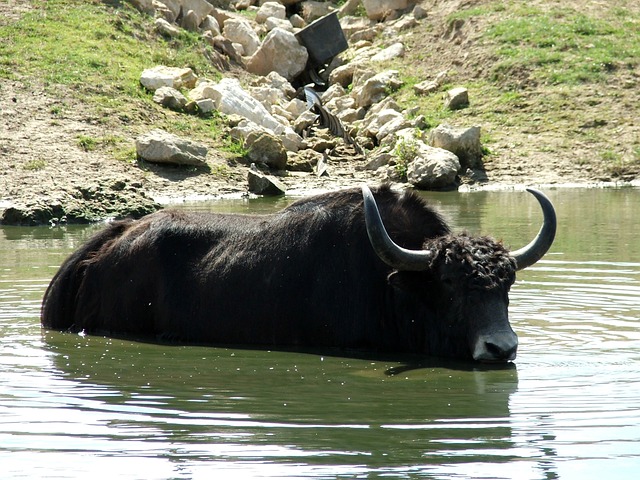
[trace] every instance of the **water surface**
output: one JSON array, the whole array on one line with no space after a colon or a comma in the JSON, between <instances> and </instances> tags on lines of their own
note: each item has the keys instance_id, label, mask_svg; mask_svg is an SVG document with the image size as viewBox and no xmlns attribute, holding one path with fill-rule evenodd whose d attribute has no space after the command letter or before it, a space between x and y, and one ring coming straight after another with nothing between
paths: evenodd
<instances>
[{"instance_id":1,"label":"water surface","mask_svg":"<svg viewBox=\"0 0 640 480\"><path fill-rule=\"evenodd\" d=\"M640 227L637 217L640 189L615 190L553 190L548 192L558 211L559 225L557 241L543 261L520 274L511 294L510 319L521 340L518 357L512 368L479 368L431 359L414 366L397 359L363 359L285 352L158 345L42 331L38 323L42 292L64 258L100 226L49 228L0 227L0 462L3 478L83 478L106 474L119 478L284 478L506 478L529 479L568 478L635 478L640 468ZM541 216L535 199L522 191L428 194L458 230L492 234L517 249L538 231ZM287 203L237 200L198 204L196 208L238 212L269 211Z\"/></svg>"}]
</instances>

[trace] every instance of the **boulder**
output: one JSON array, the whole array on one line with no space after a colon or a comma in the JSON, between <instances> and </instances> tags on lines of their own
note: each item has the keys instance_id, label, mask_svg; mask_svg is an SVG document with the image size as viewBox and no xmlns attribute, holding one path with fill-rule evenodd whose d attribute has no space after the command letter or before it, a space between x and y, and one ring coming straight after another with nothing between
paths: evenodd
<instances>
[{"instance_id":1,"label":"boulder","mask_svg":"<svg viewBox=\"0 0 640 480\"><path fill-rule=\"evenodd\" d=\"M306 26L306 22L304 20L300 15L296 14L289 16L289 20L291 24L294 28L302 29Z\"/></svg>"},{"instance_id":2,"label":"boulder","mask_svg":"<svg viewBox=\"0 0 640 480\"><path fill-rule=\"evenodd\" d=\"M162 35L169 37L176 37L181 33L179 28L170 23L164 18L155 18L154 25L157 31Z\"/></svg>"},{"instance_id":3,"label":"boulder","mask_svg":"<svg viewBox=\"0 0 640 480\"><path fill-rule=\"evenodd\" d=\"M395 10L403 10L416 3L416 0L362 0L362 4L369 19L377 21L383 20L390 16Z\"/></svg>"},{"instance_id":4,"label":"boulder","mask_svg":"<svg viewBox=\"0 0 640 480\"><path fill-rule=\"evenodd\" d=\"M380 143L385 140L386 137L395 133L400 130L408 128L411 126L411 122L401 114L392 120L383 124L379 129L376 135L376 139L377 139L379 144Z\"/></svg>"},{"instance_id":5,"label":"boulder","mask_svg":"<svg viewBox=\"0 0 640 480\"><path fill-rule=\"evenodd\" d=\"M374 62L378 62L389 61L399 57L404 57L405 52L405 48L403 44L399 42L397 42L386 48L377 53L371 57L370 61Z\"/></svg>"},{"instance_id":6,"label":"boulder","mask_svg":"<svg viewBox=\"0 0 640 480\"><path fill-rule=\"evenodd\" d=\"M285 170L287 163L287 152L280 138L267 132L253 132L248 135L245 140L244 146L247 150L247 156L253 163L262 163L273 169L280 170Z\"/></svg>"},{"instance_id":7,"label":"boulder","mask_svg":"<svg viewBox=\"0 0 640 480\"><path fill-rule=\"evenodd\" d=\"M248 172L247 178L249 191L259 195L282 195L286 193L286 186L281 182L272 176L261 173L253 164Z\"/></svg>"},{"instance_id":8,"label":"boulder","mask_svg":"<svg viewBox=\"0 0 640 480\"><path fill-rule=\"evenodd\" d=\"M195 24L197 22L196 29L204 19L208 15L212 12L213 6L206 0L181 0L182 8L182 13L183 17L187 16L188 12L193 12L191 15Z\"/></svg>"},{"instance_id":9,"label":"boulder","mask_svg":"<svg viewBox=\"0 0 640 480\"><path fill-rule=\"evenodd\" d=\"M336 9L331 2L318 1L310 0L306 0L301 2L302 8L302 16L304 20L308 23L310 23L336 10Z\"/></svg>"},{"instance_id":10,"label":"boulder","mask_svg":"<svg viewBox=\"0 0 640 480\"><path fill-rule=\"evenodd\" d=\"M264 25L267 31L271 31L275 29L275 28L279 28L293 33L296 31L290 21L285 19L279 19L271 17L271 18L267 19Z\"/></svg>"},{"instance_id":11,"label":"boulder","mask_svg":"<svg viewBox=\"0 0 640 480\"><path fill-rule=\"evenodd\" d=\"M216 84L208 84L203 89L203 94L213 99L217 109L221 112L228 115L235 114L239 115L278 134L284 133L285 126L274 118L261 103L244 90L237 79L229 78L224 78Z\"/></svg>"},{"instance_id":12,"label":"boulder","mask_svg":"<svg viewBox=\"0 0 640 480\"><path fill-rule=\"evenodd\" d=\"M417 147L414 158L407 165L407 172L406 170L407 181L419 189L440 189L452 186L460 168L460 164L456 155L446 150L429 146L420 140L416 140Z\"/></svg>"},{"instance_id":13,"label":"boulder","mask_svg":"<svg viewBox=\"0 0 640 480\"><path fill-rule=\"evenodd\" d=\"M181 9L181 7L177 0L153 0L153 5L155 9L155 16L164 18L168 23L173 24L179 16Z\"/></svg>"},{"instance_id":14,"label":"boulder","mask_svg":"<svg viewBox=\"0 0 640 480\"><path fill-rule=\"evenodd\" d=\"M456 128L446 124L442 124L431 131L429 138L429 143L431 146L445 149L453 153L459 158L461 166L465 171L468 167L472 169L482 167L482 151L480 139L481 131L480 127L476 126L465 128Z\"/></svg>"},{"instance_id":15,"label":"boulder","mask_svg":"<svg viewBox=\"0 0 640 480\"><path fill-rule=\"evenodd\" d=\"M193 10L189 10L182 16L181 26L186 30L194 32L198 30L201 20Z\"/></svg>"},{"instance_id":16,"label":"boulder","mask_svg":"<svg viewBox=\"0 0 640 480\"><path fill-rule=\"evenodd\" d=\"M260 39L247 20L232 18L228 18L223 25L223 34L230 42L241 44L244 50L244 55L249 56L253 55L258 49L260 45Z\"/></svg>"},{"instance_id":17,"label":"boulder","mask_svg":"<svg viewBox=\"0 0 640 480\"><path fill-rule=\"evenodd\" d=\"M375 75L367 80L362 87L354 88L354 93L358 107L367 107L379 102L387 96L389 91L397 90L403 83L399 77L398 71L394 70L387 70Z\"/></svg>"},{"instance_id":18,"label":"boulder","mask_svg":"<svg viewBox=\"0 0 640 480\"><path fill-rule=\"evenodd\" d=\"M390 122L405 120L402 114L394 109L389 108L381 111L376 114L367 116L362 124L361 133L372 138L376 137L383 126Z\"/></svg>"},{"instance_id":19,"label":"boulder","mask_svg":"<svg viewBox=\"0 0 640 480\"><path fill-rule=\"evenodd\" d=\"M197 78L193 71L189 68L181 68L162 66L163 65L143 70L141 75L140 82L143 86L149 90L154 91L163 86L171 87L175 89L186 88L194 88Z\"/></svg>"},{"instance_id":20,"label":"boulder","mask_svg":"<svg viewBox=\"0 0 640 480\"><path fill-rule=\"evenodd\" d=\"M214 37L221 35L221 29L219 24L217 20L212 15L207 15L200 25L200 29L204 32L211 32L211 36Z\"/></svg>"},{"instance_id":21,"label":"boulder","mask_svg":"<svg viewBox=\"0 0 640 480\"><path fill-rule=\"evenodd\" d=\"M182 111L187 103L187 98L174 88L166 86L157 88L153 96L153 101L163 106L175 111Z\"/></svg>"},{"instance_id":22,"label":"boulder","mask_svg":"<svg viewBox=\"0 0 640 480\"><path fill-rule=\"evenodd\" d=\"M355 62L350 62L346 64L336 68L332 70L329 76L329 82L331 85L336 84L340 84L343 88L347 88L352 82L355 68Z\"/></svg>"},{"instance_id":23,"label":"boulder","mask_svg":"<svg viewBox=\"0 0 640 480\"><path fill-rule=\"evenodd\" d=\"M449 90L446 92L444 106L450 110L454 110L464 108L468 106L469 104L468 90L463 87L458 87Z\"/></svg>"},{"instance_id":24,"label":"boulder","mask_svg":"<svg viewBox=\"0 0 640 480\"><path fill-rule=\"evenodd\" d=\"M203 145L190 140L182 138L159 129L156 129L137 138L135 144L138 157L144 160L155 163L166 163L180 165L187 165L202 166L206 164L207 147Z\"/></svg>"},{"instance_id":25,"label":"boulder","mask_svg":"<svg viewBox=\"0 0 640 480\"><path fill-rule=\"evenodd\" d=\"M135 8L142 12L153 16L155 12L155 8L152 0L131 0L131 2Z\"/></svg>"},{"instance_id":26,"label":"boulder","mask_svg":"<svg viewBox=\"0 0 640 480\"><path fill-rule=\"evenodd\" d=\"M246 67L250 73L261 75L266 75L273 71L278 73L287 79L291 80L298 76L305 68L308 58L308 53L305 47L301 46L293 33L279 28L275 28L267 35L262 44L248 61Z\"/></svg>"},{"instance_id":27,"label":"boulder","mask_svg":"<svg viewBox=\"0 0 640 480\"><path fill-rule=\"evenodd\" d=\"M270 18L274 18L282 20L286 19L286 8L283 4L276 2L271 1L267 1L261 5L256 14L255 21L260 24L264 23Z\"/></svg>"}]
</instances>

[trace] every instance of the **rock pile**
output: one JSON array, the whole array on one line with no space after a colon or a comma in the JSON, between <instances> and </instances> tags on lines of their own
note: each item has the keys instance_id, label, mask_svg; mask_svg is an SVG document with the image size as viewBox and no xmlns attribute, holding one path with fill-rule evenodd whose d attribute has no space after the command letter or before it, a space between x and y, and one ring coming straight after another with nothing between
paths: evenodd
<instances>
[{"instance_id":1,"label":"rock pile","mask_svg":"<svg viewBox=\"0 0 640 480\"><path fill-rule=\"evenodd\" d=\"M216 64L223 67L233 62L257 76L245 86L229 75L218 81L198 77L189 69L161 65L143 71L139 82L153 93L153 101L178 112L205 114L215 111L225 114L231 126L230 135L244 145L254 180L258 172L280 175L292 170L331 174L324 159L346 154L361 169L376 170L382 179L409 182L418 188L429 189L447 188L455 183L458 174L481 166L480 127L458 128L442 125L427 135L425 118L415 109L402 109L389 95L404 86L399 71L377 67L405 54L405 47L400 40L381 48L372 44L377 37L400 39L402 32L415 26L427 13L412 0L348 0L339 11L339 25L349 48L323 65L316 65L311 47L303 45L296 34L313 21L336 15L337 7L328 2L287 0L269 1L253 6L254 0L237 0L234 9L255 11L255 19L215 7L206 0L132 0L139 9L155 16L156 27L162 35L178 35L181 28L200 32L217 53ZM206 162L206 147L155 130L139 139L136 145L139 157L152 162L172 161L194 165ZM312 127L319 122L318 110L302 93L302 85L313 83L326 118L340 124L326 130ZM466 88L454 88L445 94L444 107L452 109L464 108L470 104ZM440 72L434 80L414 85L416 94L430 94L437 91L446 80L446 72ZM361 4L367 16L352 15ZM261 191L280 191L271 185ZM355 140L346 144L342 138Z\"/></svg>"}]
</instances>

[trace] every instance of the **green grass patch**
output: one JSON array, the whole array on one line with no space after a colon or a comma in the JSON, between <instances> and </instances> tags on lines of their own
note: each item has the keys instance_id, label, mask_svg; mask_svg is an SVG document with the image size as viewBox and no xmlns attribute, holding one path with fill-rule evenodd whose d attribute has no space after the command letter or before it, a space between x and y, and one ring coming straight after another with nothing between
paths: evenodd
<instances>
[{"instance_id":1,"label":"green grass patch","mask_svg":"<svg viewBox=\"0 0 640 480\"><path fill-rule=\"evenodd\" d=\"M599 12L605 14L598 18L590 17L583 13L560 7L545 9L526 6L510 8L508 17L496 22L486 31L485 36L496 43L496 52L500 60L494 68L494 80L507 77L511 73L524 70L531 72L532 77L540 81L553 84L577 84L585 82L603 82L608 78L608 74L622 68L631 69L636 67L640 61L640 16L623 8L611 9L603 8Z\"/></svg>"},{"instance_id":2,"label":"green grass patch","mask_svg":"<svg viewBox=\"0 0 640 480\"><path fill-rule=\"evenodd\" d=\"M0 78L37 83L50 91L52 98L59 94L75 97L82 106L84 115L94 123L107 126L108 130L123 131L125 135L134 136L151 128L162 128L173 133L190 136L197 140L209 139L219 143L221 121L218 116L201 117L169 112L151 101L152 95L139 84L140 74L145 69L160 65L191 68L198 76L216 80L222 75L206 58L206 50L212 48L196 33L184 31L176 38L165 38L154 30L152 18L137 11L127 2L104 2L96 0L34 0L32 9L24 13L18 21L0 27ZM77 137L77 145L86 151L105 150L122 159L129 159L131 154L122 138L103 138ZM56 117L66 115L70 107L62 103L55 103L49 112Z\"/></svg>"},{"instance_id":3,"label":"green grass patch","mask_svg":"<svg viewBox=\"0 0 640 480\"><path fill-rule=\"evenodd\" d=\"M46 161L42 159L32 159L23 166L24 171L25 170L32 171L36 171L44 169L46 166Z\"/></svg>"}]
</instances>

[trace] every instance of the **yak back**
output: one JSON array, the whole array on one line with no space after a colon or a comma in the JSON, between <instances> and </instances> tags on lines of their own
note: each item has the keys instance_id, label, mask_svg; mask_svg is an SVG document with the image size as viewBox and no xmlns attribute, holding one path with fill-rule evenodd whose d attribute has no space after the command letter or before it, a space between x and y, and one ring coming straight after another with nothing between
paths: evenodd
<instances>
[{"instance_id":1,"label":"yak back","mask_svg":"<svg viewBox=\"0 0 640 480\"><path fill-rule=\"evenodd\" d=\"M237 215L160 211L135 221L114 222L96 235L67 259L53 279L45 294L42 311L42 324L47 328L85 330L89 333L119 334L211 343L244 343L250 339L254 344L305 343L320 337L328 345L351 344L353 339L374 335L358 331L366 319L388 315L379 304L390 268L377 259L369 243L364 222L362 192L358 189L348 189L304 198L273 215ZM426 239L449 234L449 229L443 219L413 192L397 192L384 185L373 190L384 223L394 241L405 248L421 249ZM286 337L298 327L301 316L308 322L303 336ZM328 334L326 318L335 323ZM261 313L260 308L269 308L269 313Z\"/></svg>"},{"instance_id":2,"label":"yak back","mask_svg":"<svg viewBox=\"0 0 640 480\"><path fill-rule=\"evenodd\" d=\"M68 257L54 276L44 294L41 312L41 322L44 327L59 330L63 330L71 328L75 314L77 293L83 278L87 263L93 259L98 251L103 250L118 239L134 221L128 219L109 224L106 228L96 234Z\"/></svg>"}]
</instances>

